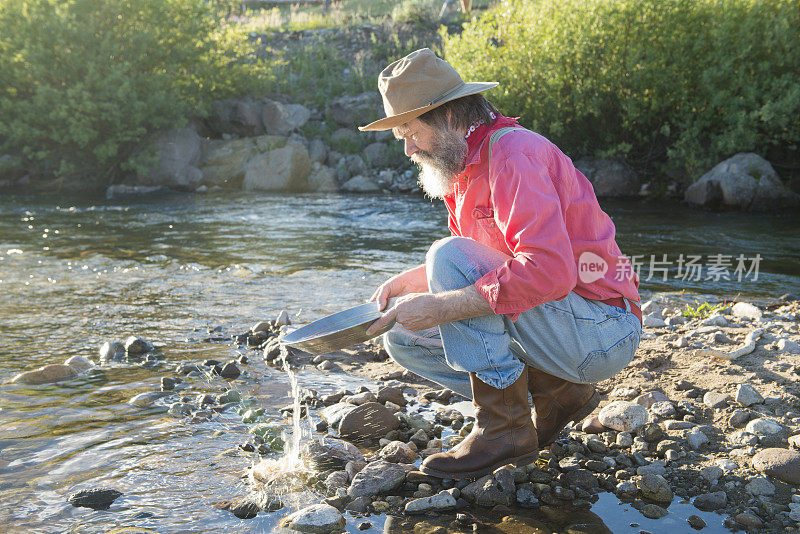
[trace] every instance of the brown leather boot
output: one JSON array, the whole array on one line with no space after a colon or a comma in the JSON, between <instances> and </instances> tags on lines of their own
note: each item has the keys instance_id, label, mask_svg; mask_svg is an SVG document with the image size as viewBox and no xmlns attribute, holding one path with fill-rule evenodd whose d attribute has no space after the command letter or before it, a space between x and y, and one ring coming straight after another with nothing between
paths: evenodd
<instances>
[{"instance_id":1,"label":"brown leather boot","mask_svg":"<svg viewBox=\"0 0 800 534\"><path fill-rule=\"evenodd\" d=\"M422 472L433 476L456 479L479 477L509 463L528 463L538 458L538 440L531 416L527 395L527 369L513 384L502 390L491 387L476 377L475 373L470 373L470 377L476 413L476 418L472 432L460 443L448 451L432 455L425 459L420 468Z\"/></svg>"},{"instance_id":2,"label":"brown leather boot","mask_svg":"<svg viewBox=\"0 0 800 534\"><path fill-rule=\"evenodd\" d=\"M600 396L592 385L572 383L560 378L547 374L528 365L528 387L534 403L534 412L533 421L542 447L549 445L555 440L569 421L580 421L590 414L599 404Z\"/></svg>"}]
</instances>

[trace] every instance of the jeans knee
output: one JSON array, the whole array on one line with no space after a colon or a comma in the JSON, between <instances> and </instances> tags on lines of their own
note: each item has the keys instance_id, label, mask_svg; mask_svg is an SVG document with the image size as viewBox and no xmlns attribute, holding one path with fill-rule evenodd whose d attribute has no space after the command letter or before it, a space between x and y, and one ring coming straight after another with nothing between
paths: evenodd
<instances>
[{"instance_id":1,"label":"jeans knee","mask_svg":"<svg viewBox=\"0 0 800 534\"><path fill-rule=\"evenodd\" d=\"M426 255L426 268L430 290L437 291L455 289L463 287L464 271L465 266L461 266L465 259L464 249L473 244L471 239L455 236L450 236L439 240L432 245ZM461 279L456 282L457 287L451 288L447 286L449 281L455 279Z\"/></svg>"}]
</instances>

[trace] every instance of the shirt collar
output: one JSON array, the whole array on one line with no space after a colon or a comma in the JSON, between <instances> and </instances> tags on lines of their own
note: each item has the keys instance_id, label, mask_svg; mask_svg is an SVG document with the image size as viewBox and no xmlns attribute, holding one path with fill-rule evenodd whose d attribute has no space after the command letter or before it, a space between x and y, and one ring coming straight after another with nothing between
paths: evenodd
<instances>
[{"instance_id":1,"label":"shirt collar","mask_svg":"<svg viewBox=\"0 0 800 534\"><path fill-rule=\"evenodd\" d=\"M468 148L465 167L461 174L462 176L469 166L479 164L481 160L482 147L492 132L500 128L512 126L520 126L517 122L518 118L510 118L497 113L490 112L491 122L488 124L477 121L468 128L465 138L467 142Z\"/></svg>"}]
</instances>

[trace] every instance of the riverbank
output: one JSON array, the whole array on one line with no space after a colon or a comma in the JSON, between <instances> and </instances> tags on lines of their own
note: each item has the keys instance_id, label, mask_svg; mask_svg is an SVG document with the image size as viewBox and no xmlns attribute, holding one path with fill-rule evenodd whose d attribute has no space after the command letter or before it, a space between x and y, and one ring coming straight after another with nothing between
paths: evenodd
<instances>
[{"instance_id":1,"label":"riverbank","mask_svg":"<svg viewBox=\"0 0 800 534\"><path fill-rule=\"evenodd\" d=\"M507 466L477 480L452 481L426 476L417 469L423 457L451 448L470 432L474 414L466 400L397 366L376 341L321 356L280 349L280 335L294 328L286 311L239 334L215 327L198 343L234 343L240 356L230 361L183 362L160 378L160 390L137 394L127 402L140 410L163 406L188 429L236 412L245 426L228 432L243 437L239 446L218 454L235 461L250 479L250 491L214 504L244 520L273 514L285 527L303 532L341 532L347 524L369 532L392 517L392 532L436 532L535 527L595 533L612 531L591 507L607 494L614 494L634 517L653 521L648 528L663 533L675 526L715 532L720 528L764 532L797 532L800 519L800 338L800 301L787 296L754 305L748 301L710 300L699 306L685 295L653 294L644 307L646 321L642 342L632 362L619 375L596 386L603 399L598 409L581 423L569 428L529 466ZM260 407L258 395L242 395L239 380L259 382L261 357L269 369L306 368L295 402L273 413ZM106 343L100 350L99 367L118 362L152 367L159 357L153 344L131 336L124 344ZM291 418L300 406L300 416L293 429L303 431L302 463L282 472L281 460L291 442ZM315 383L336 383L335 375L346 375L347 387L324 395L315 389ZM98 495L113 494L111 500L74 505L104 509L124 494L106 487L96 488ZM225 384L218 394L207 394L207 384Z\"/></svg>"}]
</instances>

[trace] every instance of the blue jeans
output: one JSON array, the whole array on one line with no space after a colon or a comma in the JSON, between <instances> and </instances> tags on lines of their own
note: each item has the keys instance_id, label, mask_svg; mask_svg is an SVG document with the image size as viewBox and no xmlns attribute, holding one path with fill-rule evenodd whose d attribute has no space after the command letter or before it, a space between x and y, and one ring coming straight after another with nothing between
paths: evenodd
<instances>
[{"instance_id":1,"label":"blue jeans","mask_svg":"<svg viewBox=\"0 0 800 534\"><path fill-rule=\"evenodd\" d=\"M640 342L641 326L637 317L630 311L584 298L572 292L561 300L544 303L522 313L514 323L506 315L490 315L444 324L420 332L412 332L398 325L384 335L384 345L390 356L399 364L414 373L438 383L469 399L472 395L468 373L475 373L478 378L492 387L504 389L517 380L527 364L541 371L575 383L591 383L611 378L630 362ZM434 293L467 287L506 261L510 256L468 238L448 237L433 244L426 257L426 268L430 290Z\"/></svg>"}]
</instances>

